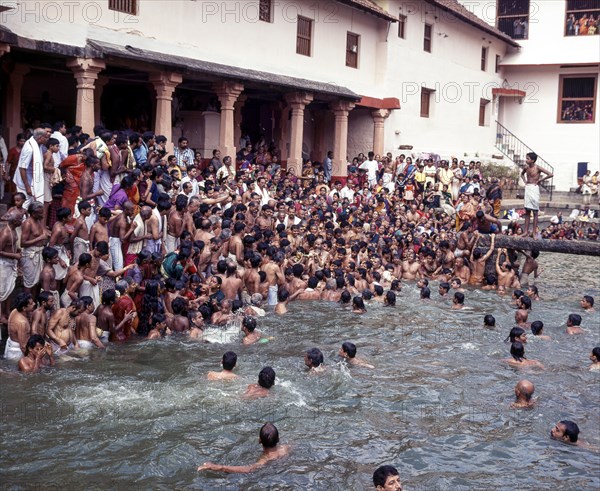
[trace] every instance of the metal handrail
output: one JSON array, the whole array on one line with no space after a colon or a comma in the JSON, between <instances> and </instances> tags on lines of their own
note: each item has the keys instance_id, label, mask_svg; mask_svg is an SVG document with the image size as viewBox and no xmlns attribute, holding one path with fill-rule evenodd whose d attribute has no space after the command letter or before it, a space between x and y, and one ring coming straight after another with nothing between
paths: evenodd
<instances>
[{"instance_id":1,"label":"metal handrail","mask_svg":"<svg viewBox=\"0 0 600 491\"><path fill-rule=\"evenodd\" d=\"M496 120L497 127L496 138L496 148L515 163L521 169L524 167L526 154L534 151L509 130ZM554 167L538 155L536 164L554 175ZM551 200L553 192L553 178L539 185L549 193Z\"/></svg>"}]
</instances>

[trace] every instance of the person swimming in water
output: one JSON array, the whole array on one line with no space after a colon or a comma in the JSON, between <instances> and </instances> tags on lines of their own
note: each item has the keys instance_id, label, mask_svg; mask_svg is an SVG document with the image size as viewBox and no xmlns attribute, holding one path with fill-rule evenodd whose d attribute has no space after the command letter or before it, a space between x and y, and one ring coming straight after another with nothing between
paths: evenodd
<instances>
[{"instance_id":1,"label":"person swimming in water","mask_svg":"<svg viewBox=\"0 0 600 491\"><path fill-rule=\"evenodd\" d=\"M496 321L493 315L489 314L488 314L484 316L484 327L487 328L491 329L495 328L496 322Z\"/></svg>"},{"instance_id":2,"label":"person swimming in water","mask_svg":"<svg viewBox=\"0 0 600 491\"><path fill-rule=\"evenodd\" d=\"M579 435L580 431L577 424L569 420L562 420L556 424L554 428L552 428L550 434L553 439L569 444L578 445Z\"/></svg>"},{"instance_id":3,"label":"person swimming in water","mask_svg":"<svg viewBox=\"0 0 600 491\"><path fill-rule=\"evenodd\" d=\"M402 486L398 470L394 467L390 465L383 465L376 469L373 475L373 483L377 491L402 491Z\"/></svg>"},{"instance_id":4,"label":"person swimming in water","mask_svg":"<svg viewBox=\"0 0 600 491\"><path fill-rule=\"evenodd\" d=\"M508 337L506 338L504 342L508 342L513 343L517 341L523 343L523 344L527 343L527 337L526 333L524 329L520 327L513 327L510 332Z\"/></svg>"},{"instance_id":5,"label":"person swimming in water","mask_svg":"<svg viewBox=\"0 0 600 491\"><path fill-rule=\"evenodd\" d=\"M324 358L322 352L317 348L313 348L305 352L304 359L305 365L309 368L310 372L322 372L325 368L323 364Z\"/></svg>"},{"instance_id":6,"label":"person swimming in water","mask_svg":"<svg viewBox=\"0 0 600 491\"><path fill-rule=\"evenodd\" d=\"M536 360L528 359L525 356L525 351L523 343L516 341L511 344L510 352L512 359L503 360L511 366L517 368L523 368L528 367L545 369L542 363Z\"/></svg>"},{"instance_id":7,"label":"person swimming in water","mask_svg":"<svg viewBox=\"0 0 600 491\"><path fill-rule=\"evenodd\" d=\"M460 310L464 308L464 301L465 297L464 293L458 291L454 293L453 302L451 309L456 310Z\"/></svg>"},{"instance_id":8,"label":"person swimming in water","mask_svg":"<svg viewBox=\"0 0 600 491\"><path fill-rule=\"evenodd\" d=\"M391 290L390 290L386 292L384 299L384 305L388 307L393 307L396 305L396 301L397 297L395 292Z\"/></svg>"},{"instance_id":9,"label":"person swimming in water","mask_svg":"<svg viewBox=\"0 0 600 491\"><path fill-rule=\"evenodd\" d=\"M514 392L516 400L512 403L510 407L516 409L531 409L536 405L537 400L533 398L535 387L533 383L527 380L520 380L515 386Z\"/></svg>"},{"instance_id":10,"label":"person swimming in water","mask_svg":"<svg viewBox=\"0 0 600 491\"><path fill-rule=\"evenodd\" d=\"M532 301L535 301L540 300L538 287L535 285L530 285L525 293Z\"/></svg>"},{"instance_id":11,"label":"person swimming in water","mask_svg":"<svg viewBox=\"0 0 600 491\"><path fill-rule=\"evenodd\" d=\"M355 296L352 301L353 313L362 314L366 313L367 311L364 302L363 298L360 296Z\"/></svg>"},{"instance_id":12,"label":"person swimming in water","mask_svg":"<svg viewBox=\"0 0 600 491\"><path fill-rule=\"evenodd\" d=\"M450 284L447 282L441 282L438 287L438 292L441 297L444 297L448 295L450 288Z\"/></svg>"},{"instance_id":13,"label":"person swimming in water","mask_svg":"<svg viewBox=\"0 0 600 491\"><path fill-rule=\"evenodd\" d=\"M543 334L543 332L544 326L542 321L535 321L531 323L531 328L532 334L537 338L535 339L547 340L551 340L551 337Z\"/></svg>"},{"instance_id":14,"label":"person swimming in water","mask_svg":"<svg viewBox=\"0 0 600 491\"><path fill-rule=\"evenodd\" d=\"M374 366L368 363L364 360L356 357L357 350L355 344L348 342L344 342L341 347L339 351L339 355L347 361L351 365L360 366L366 368L375 368Z\"/></svg>"},{"instance_id":15,"label":"person swimming in water","mask_svg":"<svg viewBox=\"0 0 600 491\"><path fill-rule=\"evenodd\" d=\"M257 325L256 317L245 316L242 322L242 332L244 333L244 337L242 341L243 345L248 345L253 344L257 342L264 343L268 342L271 338L265 335L261 332L256 329Z\"/></svg>"},{"instance_id":16,"label":"person swimming in water","mask_svg":"<svg viewBox=\"0 0 600 491\"><path fill-rule=\"evenodd\" d=\"M429 287L425 286L426 287L421 288L420 293L420 299L423 300L430 300L431 292Z\"/></svg>"},{"instance_id":17,"label":"person swimming in water","mask_svg":"<svg viewBox=\"0 0 600 491\"><path fill-rule=\"evenodd\" d=\"M268 366L262 369L259 374L257 384L250 384L244 394L244 398L256 398L268 396L270 394L270 390L275 382L276 374L272 367Z\"/></svg>"},{"instance_id":18,"label":"person swimming in water","mask_svg":"<svg viewBox=\"0 0 600 491\"><path fill-rule=\"evenodd\" d=\"M588 295L584 295L580 303L581 306L585 311L590 312L595 312L594 305L594 299L592 296Z\"/></svg>"},{"instance_id":19,"label":"person swimming in water","mask_svg":"<svg viewBox=\"0 0 600 491\"><path fill-rule=\"evenodd\" d=\"M263 453L256 463L244 466L234 466L222 465L208 462L198 467L197 471L210 470L231 473L248 473L253 472L270 462L284 457L288 455L290 450L289 445L279 445L279 433L276 427L271 423L266 423L261 427L259 435L259 440L263 448Z\"/></svg>"},{"instance_id":20,"label":"person swimming in water","mask_svg":"<svg viewBox=\"0 0 600 491\"><path fill-rule=\"evenodd\" d=\"M570 314L568 317L566 325L567 325L566 334L572 335L583 334L585 331L581 327L582 317L578 314Z\"/></svg>"},{"instance_id":21,"label":"person swimming in water","mask_svg":"<svg viewBox=\"0 0 600 491\"><path fill-rule=\"evenodd\" d=\"M600 370L600 347L594 347L589 358L592 362L592 364L589 369L593 371L598 370Z\"/></svg>"},{"instance_id":22,"label":"person swimming in water","mask_svg":"<svg viewBox=\"0 0 600 491\"><path fill-rule=\"evenodd\" d=\"M236 365L237 361L237 354L232 351L227 351L222 357L221 363L223 368L223 370L219 372L210 371L207 375L207 379L211 381L222 380L229 380L234 379L239 376L232 372Z\"/></svg>"}]
</instances>

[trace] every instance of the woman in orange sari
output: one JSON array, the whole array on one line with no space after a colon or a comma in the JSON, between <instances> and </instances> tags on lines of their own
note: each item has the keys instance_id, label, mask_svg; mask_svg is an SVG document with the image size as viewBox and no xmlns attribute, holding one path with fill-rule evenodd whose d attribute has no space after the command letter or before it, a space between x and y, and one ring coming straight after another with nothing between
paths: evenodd
<instances>
[{"instance_id":1,"label":"woman in orange sari","mask_svg":"<svg viewBox=\"0 0 600 491\"><path fill-rule=\"evenodd\" d=\"M135 178L134 183L132 187L126 190L127 195L129 200L134 204L134 216L140 212L140 208L139 204L140 200L140 195L139 191L138 184L144 177L140 169L134 169L131 175Z\"/></svg>"},{"instance_id":2,"label":"woman in orange sari","mask_svg":"<svg viewBox=\"0 0 600 491\"><path fill-rule=\"evenodd\" d=\"M80 195L80 181L84 171L85 171L85 165L83 162L83 154L75 154L70 155L61 162L60 167L64 174L64 188L61 205L70 209L72 213L74 213L76 202Z\"/></svg>"}]
</instances>

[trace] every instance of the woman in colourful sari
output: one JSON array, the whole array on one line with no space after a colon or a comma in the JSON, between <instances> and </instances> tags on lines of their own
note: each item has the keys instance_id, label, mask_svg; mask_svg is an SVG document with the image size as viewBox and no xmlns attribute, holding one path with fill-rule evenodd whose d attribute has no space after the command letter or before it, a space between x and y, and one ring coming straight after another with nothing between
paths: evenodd
<instances>
[{"instance_id":1,"label":"woman in colourful sari","mask_svg":"<svg viewBox=\"0 0 600 491\"><path fill-rule=\"evenodd\" d=\"M70 209L73 214L75 211L75 206L80 194L80 181L85 169L84 158L83 154L73 154L75 155L70 155L61 162L60 167L64 175L64 189L62 197L62 206Z\"/></svg>"}]
</instances>

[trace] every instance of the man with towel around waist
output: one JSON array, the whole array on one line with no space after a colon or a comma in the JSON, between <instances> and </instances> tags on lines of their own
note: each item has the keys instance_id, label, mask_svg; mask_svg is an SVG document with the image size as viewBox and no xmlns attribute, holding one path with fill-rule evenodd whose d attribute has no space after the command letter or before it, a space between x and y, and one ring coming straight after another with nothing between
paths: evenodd
<instances>
[{"instance_id":1,"label":"man with towel around waist","mask_svg":"<svg viewBox=\"0 0 600 491\"><path fill-rule=\"evenodd\" d=\"M42 250L47 243L50 236L50 232L46 228L43 223L44 207L43 203L35 201L29 207L28 211L30 216L23 222L21 239L22 255L20 261L23 274L23 283L26 291L31 291L38 285L43 265L42 256Z\"/></svg>"},{"instance_id":2,"label":"man with towel around waist","mask_svg":"<svg viewBox=\"0 0 600 491\"><path fill-rule=\"evenodd\" d=\"M17 244L18 240L17 236L16 229L21 223L21 218L19 214L14 212L9 212L2 218L7 221L8 226L0 230L0 323L7 323L9 308L7 302L8 298L14 289L17 275L17 263L21 257L21 253Z\"/></svg>"},{"instance_id":3,"label":"man with towel around waist","mask_svg":"<svg viewBox=\"0 0 600 491\"><path fill-rule=\"evenodd\" d=\"M535 237L537 227L540 196L539 184L544 181L553 177L553 174L538 166L536 163L538 157L536 153L531 152L526 155L526 160L527 166L522 170L521 175L525 180L526 184L525 186L524 207L526 211L524 225L524 235L528 235L529 231L530 215L533 212L533 228L531 236ZM543 173L546 177L541 177Z\"/></svg>"},{"instance_id":4,"label":"man with towel around waist","mask_svg":"<svg viewBox=\"0 0 600 491\"><path fill-rule=\"evenodd\" d=\"M5 359L16 360L20 359L26 351L26 345L30 335L31 327L28 318L36 307L31 294L27 292L22 292L15 297L14 308L11 312L8 321L8 332L9 336L7 342L4 355Z\"/></svg>"}]
</instances>

